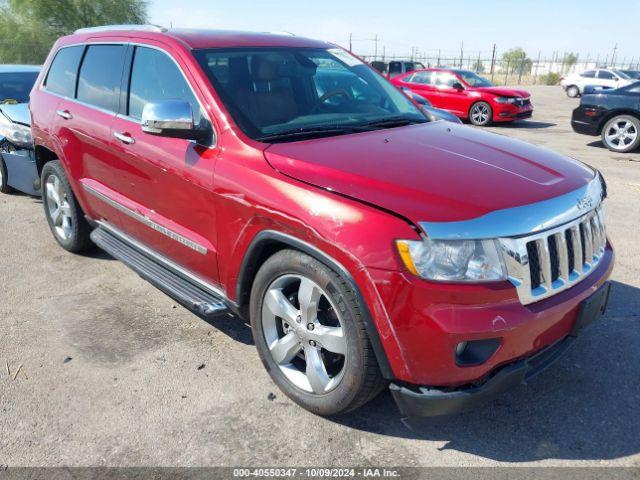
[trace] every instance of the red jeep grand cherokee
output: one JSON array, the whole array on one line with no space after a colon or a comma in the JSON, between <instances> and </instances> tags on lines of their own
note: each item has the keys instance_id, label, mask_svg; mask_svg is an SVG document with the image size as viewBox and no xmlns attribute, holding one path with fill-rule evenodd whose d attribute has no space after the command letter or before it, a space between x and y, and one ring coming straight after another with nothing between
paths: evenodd
<instances>
[{"instance_id":1,"label":"red jeep grand cherokee","mask_svg":"<svg viewBox=\"0 0 640 480\"><path fill-rule=\"evenodd\" d=\"M283 35L169 30L146 26L85 29L57 41L31 95L34 142L44 193L44 212L55 238L62 247L76 253L95 243L200 316L213 316L230 311L250 320L258 352L272 379L293 401L322 416L342 413L362 405L389 385L403 414L439 415L467 408L538 373L562 352L576 335L605 308L614 254L606 238L601 204L607 190L599 173L579 162L518 141L446 122L428 122L419 109L381 75L342 49L323 42Z\"/></svg>"},{"instance_id":2,"label":"red jeep grand cherokee","mask_svg":"<svg viewBox=\"0 0 640 480\"><path fill-rule=\"evenodd\" d=\"M408 88L414 93L428 99L434 107L446 110L463 119L467 119L474 125L485 126L495 122L508 122L522 119L531 118L533 111L529 92L510 88L493 86L488 80L470 71L459 69L425 69L412 72L393 78L392 82L402 88Z\"/></svg>"}]
</instances>

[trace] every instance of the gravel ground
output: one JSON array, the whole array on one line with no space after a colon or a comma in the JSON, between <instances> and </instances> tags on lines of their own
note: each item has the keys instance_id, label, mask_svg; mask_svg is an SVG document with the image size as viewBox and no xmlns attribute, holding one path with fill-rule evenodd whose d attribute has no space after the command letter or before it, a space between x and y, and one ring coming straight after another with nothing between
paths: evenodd
<instances>
[{"instance_id":1,"label":"gravel ground","mask_svg":"<svg viewBox=\"0 0 640 480\"><path fill-rule=\"evenodd\" d=\"M527 386L518 387L482 409L452 417L403 422L388 392L358 411L334 421L317 417L294 405L275 388L257 357L247 325L229 316L209 324L179 306L118 262L98 251L85 256L72 255L57 247L48 230L40 201L23 195L0 195L0 463L12 466L108 465L189 466L221 465L286 466L366 465L393 466L552 465L615 465L640 466L640 275L640 154L612 155L594 138L573 134L568 120L577 101L568 99L558 87L530 87L536 112L533 120L490 130L541 145L580 159L602 170L609 184L610 197L607 202L608 230L617 251L617 264L613 276L614 288L607 316L587 330L563 359Z\"/></svg>"}]
</instances>

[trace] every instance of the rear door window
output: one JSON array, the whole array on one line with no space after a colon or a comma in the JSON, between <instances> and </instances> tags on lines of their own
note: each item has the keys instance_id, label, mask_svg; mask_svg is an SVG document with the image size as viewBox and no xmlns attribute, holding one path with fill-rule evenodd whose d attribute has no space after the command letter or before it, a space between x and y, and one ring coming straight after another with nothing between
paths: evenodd
<instances>
[{"instance_id":1,"label":"rear door window","mask_svg":"<svg viewBox=\"0 0 640 480\"><path fill-rule=\"evenodd\" d=\"M136 47L131 73L128 102L128 115L133 118L140 119L145 105L149 102L154 102L172 99L184 100L190 103L193 111L195 125L199 125L204 120L200 105L189 85L176 63L165 53L157 49L144 47ZM228 82L228 66L227 59L215 65L217 72L222 73L222 77Z\"/></svg>"},{"instance_id":2,"label":"rear door window","mask_svg":"<svg viewBox=\"0 0 640 480\"><path fill-rule=\"evenodd\" d=\"M598 78L603 79L614 79L615 77L616 76L612 73L608 71L604 70L599 70L598 73Z\"/></svg>"},{"instance_id":3,"label":"rear door window","mask_svg":"<svg viewBox=\"0 0 640 480\"><path fill-rule=\"evenodd\" d=\"M89 45L83 59L79 75L77 96L78 100L96 107L115 112L118 108L119 94L126 48L124 45Z\"/></svg>"},{"instance_id":4,"label":"rear door window","mask_svg":"<svg viewBox=\"0 0 640 480\"><path fill-rule=\"evenodd\" d=\"M428 72L418 72L414 74L411 78L410 82L412 83L421 84L430 84L431 82L432 76L432 72L426 71Z\"/></svg>"},{"instance_id":5,"label":"rear door window","mask_svg":"<svg viewBox=\"0 0 640 480\"><path fill-rule=\"evenodd\" d=\"M75 92L78 69L84 48L83 45L61 48L57 53L48 72L44 85L47 90L57 94L72 98L75 96Z\"/></svg>"}]
</instances>

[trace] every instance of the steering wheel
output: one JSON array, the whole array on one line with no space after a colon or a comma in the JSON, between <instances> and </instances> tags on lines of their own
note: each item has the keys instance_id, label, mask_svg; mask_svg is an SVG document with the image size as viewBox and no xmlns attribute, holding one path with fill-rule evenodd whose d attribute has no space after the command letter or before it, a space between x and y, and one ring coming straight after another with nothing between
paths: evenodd
<instances>
[{"instance_id":1,"label":"steering wheel","mask_svg":"<svg viewBox=\"0 0 640 480\"><path fill-rule=\"evenodd\" d=\"M336 96L343 96L348 100L352 100L351 94L344 89L340 88L336 88L338 89L331 90L322 95L311 109L309 113L315 113L327 100Z\"/></svg>"}]
</instances>

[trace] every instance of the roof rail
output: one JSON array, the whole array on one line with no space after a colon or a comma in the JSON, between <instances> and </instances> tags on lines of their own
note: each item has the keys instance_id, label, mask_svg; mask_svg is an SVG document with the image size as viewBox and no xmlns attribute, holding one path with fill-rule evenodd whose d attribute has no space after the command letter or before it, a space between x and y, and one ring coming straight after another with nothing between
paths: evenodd
<instances>
[{"instance_id":1,"label":"roof rail","mask_svg":"<svg viewBox=\"0 0 640 480\"><path fill-rule=\"evenodd\" d=\"M106 25L93 27L89 27L77 29L74 33L76 34L91 33L97 32L131 30L135 31L158 32L164 32L168 30L164 27L160 26L151 24L122 24L120 25Z\"/></svg>"}]
</instances>

